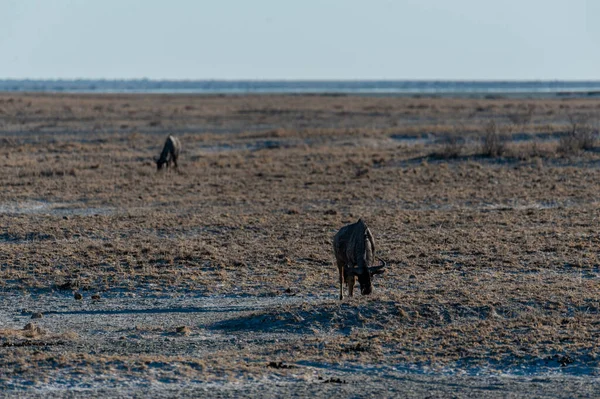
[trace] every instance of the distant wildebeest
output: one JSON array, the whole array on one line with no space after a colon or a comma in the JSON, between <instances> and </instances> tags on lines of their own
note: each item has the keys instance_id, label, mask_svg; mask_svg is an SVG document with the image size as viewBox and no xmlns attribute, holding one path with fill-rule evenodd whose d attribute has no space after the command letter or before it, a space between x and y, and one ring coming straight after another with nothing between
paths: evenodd
<instances>
[{"instance_id":1,"label":"distant wildebeest","mask_svg":"<svg viewBox=\"0 0 600 399\"><path fill-rule=\"evenodd\" d=\"M352 297L355 283L357 277L359 282L362 295L369 295L372 291L372 284L371 279L373 275L383 273L386 263L380 259L381 264L377 266L370 266L373 262L375 251L375 247L373 235L363 220L359 218L358 222L342 227L334 237L333 242L333 247L339 273L340 291L340 300L343 300L343 286L345 281L347 283L349 296Z\"/></svg>"},{"instance_id":2,"label":"distant wildebeest","mask_svg":"<svg viewBox=\"0 0 600 399\"><path fill-rule=\"evenodd\" d=\"M172 160L175 168L178 167L177 163L177 159L179 155L181 149L181 145L180 141L175 136L169 135L166 140L162 151L159 158L156 161L157 166L157 170L161 170L165 163L168 169Z\"/></svg>"}]
</instances>

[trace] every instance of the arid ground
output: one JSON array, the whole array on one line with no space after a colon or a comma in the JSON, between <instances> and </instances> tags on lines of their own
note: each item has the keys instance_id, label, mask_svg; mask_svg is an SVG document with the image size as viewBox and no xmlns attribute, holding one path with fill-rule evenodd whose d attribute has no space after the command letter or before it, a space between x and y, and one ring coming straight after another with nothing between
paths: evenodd
<instances>
[{"instance_id":1,"label":"arid ground","mask_svg":"<svg viewBox=\"0 0 600 399\"><path fill-rule=\"evenodd\" d=\"M588 98L447 98L327 96L57 95L0 93L0 396L37 397L127 396L292 397L593 397L600 388L600 290L599 237L600 147L596 140L600 100ZM375 235L377 254L388 262L387 272L374 280L374 294L338 300L338 281L330 242L337 229L361 217ZM183 144L179 170L157 171L154 163L168 134L177 135Z\"/></svg>"}]
</instances>

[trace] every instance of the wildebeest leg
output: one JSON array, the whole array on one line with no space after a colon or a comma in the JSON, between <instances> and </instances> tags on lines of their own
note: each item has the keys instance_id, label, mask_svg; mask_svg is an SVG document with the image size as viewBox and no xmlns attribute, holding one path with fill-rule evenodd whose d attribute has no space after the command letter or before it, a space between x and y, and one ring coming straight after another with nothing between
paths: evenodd
<instances>
[{"instance_id":1,"label":"wildebeest leg","mask_svg":"<svg viewBox=\"0 0 600 399\"><path fill-rule=\"evenodd\" d=\"M174 168L178 169L176 168L178 168L177 161L177 156L173 155L172 159L174 164Z\"/></svg>"},{"instance_id":2,"label":"wildebeest leg","mask_svg":"<svg viewBox=\"0 0 600 399\"><path fill-rule=\"evenodd\" d=\"M340 286L339 299L342 300L343 300L343 294L344 288L343 290L344 282L344 264L339 262L338 261L337 265L339 273L339 282Z\"/></svg>"},{"instance_id":3,"label":"wildebeest leg","mask_svg":"<svg viewBox=\"0 0 600 399\"><path fill-rule=\"evenodd\" d=\"M349 273L348 279L347 280L349 295L351 297L353 297L353 291L356 280L354 274Z\"/></svg>"}]
</instances>

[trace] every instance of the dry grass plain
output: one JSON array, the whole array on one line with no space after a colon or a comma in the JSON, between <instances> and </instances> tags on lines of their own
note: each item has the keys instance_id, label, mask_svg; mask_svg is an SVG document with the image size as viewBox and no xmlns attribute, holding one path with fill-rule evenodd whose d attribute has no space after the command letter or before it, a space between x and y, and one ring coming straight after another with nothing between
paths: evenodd
<instances>
[{"instance_id":1,"label":"dry grass plain","mask_svg":"<svg viewBox=\"0 0 600 399\"><path fill-rule=\"evenodd\" d=\"M106 395L194 396L203 393L218 397L374 395L385 396L592 396L598 387L600 329L599 234L600 155L594 144L600 100L583 98L469 99L321 96L59 95L0 93L0 388L16 396ZM337 229L362 217L375 235L379 255L389 262L388 272L375 281L374 295L338 301L331 240ZM154 162L168 133L179 137L184 147L178 171L156 173ZM498 138L498 153L489 157L482 141Z\"/></svg>"}]
</instances>

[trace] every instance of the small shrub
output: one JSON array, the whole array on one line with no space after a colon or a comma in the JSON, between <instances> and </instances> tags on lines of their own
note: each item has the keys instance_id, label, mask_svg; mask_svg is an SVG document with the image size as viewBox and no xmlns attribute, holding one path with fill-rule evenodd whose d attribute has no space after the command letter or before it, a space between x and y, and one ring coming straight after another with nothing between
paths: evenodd
<instances>
[{"instance_id":1,"label":"small shrub","mask_svg":"<svg viewBox=\"0 0 600 399\"><path fill-rule=\"evenodd\" d=\"M485 135L483 139L482 146L482 151L483 155L491 157L495 157L502 156L506 149L506 138L499 131L497 124L492 120L486 127L485 131Z\"/></svg>"},{"instance_id":2,"label":"small shrub","mask_svg":"<svg viewBox=\"0 0 600 399\"><path fill-rule=\"evenodd\" d=\"M514 143L508 146L507 145L506 153L513 157L524 161L543 158L547 158L555 156L556 148L556 143L550 142L546 143L535 140L529 142L519 143Z\"/></svg>"},{"instance_id":3,"label":"small shrub","mask_svg":"<svg viewBox=\"0 0 600 399\"><path fill-rule=\"evenodd\" d=\"M569 118L571 125L569 132L560 138L558 148L558 152L564 155L576 154L582 151L591 150L595 148L598 134L598 130L586 123L578 122L573 116L569 116Z\"/></svg>"},{"instance_id":4,"label":"small shrub","mask_svg":"<svg viewBox=\"0 0 600 399\"><path fill-rule=\"evenodd\" d=\"M596 144L597 132L589 126L585 126L577 128L579 129L570 132L566 135L560 138L558 149L559 152L565 154L570 154L577 153L581 151L590 150L594 148Z\"/></svg>"},{"instance_id":5,"label":"small shrub","mask_svg":"<svg viewBox=\"0 0 600 399\"><path fill-rule=\"evenodd\" d=\"M448 136L441 139L442 146L441 150L438 154L439 157L447 159L452 159L460 157L462 155L465 144L464 140L458 137L454 136Z\"/></svg>"},{"instance_id":6,"label":"small shrub","mask_svg":"<svg viewBox=\"0 0 600 399\"><path fill-rule=\"evenodd\" d=\"M508 119L514 124L519 125L526 125L530 123L533 117L534 112L536 107L534 104L528 104L525 109L507 115Z\"/></svg>"}]
</instances>

